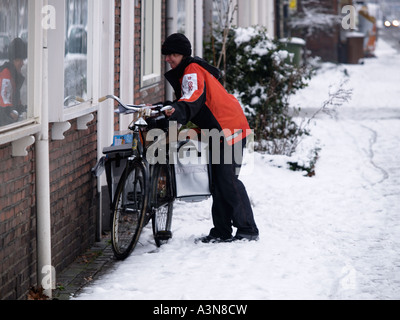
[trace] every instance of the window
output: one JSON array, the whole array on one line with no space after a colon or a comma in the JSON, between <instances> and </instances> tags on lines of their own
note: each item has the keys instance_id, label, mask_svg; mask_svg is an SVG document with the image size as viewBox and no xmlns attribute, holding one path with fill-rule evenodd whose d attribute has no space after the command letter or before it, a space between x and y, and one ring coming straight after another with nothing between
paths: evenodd
<instances>
[{"instance_id":1,"label":"window","mask_svg":"<svg viewBox=\"0 0 400 320\"><path fill-rule=\"evenodd\" d=\"M56 28L48 30L49 82L49 103L50 107L49 122L64 122L85 116L97 110L100 78L99 68L101 53L100 46L102 25L101 8L103 2L95 0L48 0L49 5L53 6L57 15L57 20Z\"/></svg>"},{"instance_id":2,"label":"window","mask_svg":"<svg viewBox=\"0 0 400 320\"><path fill-rule=\"evenodd\" d=\"M32 105L28 103L28 63L30 60L28 56L29 26L29 11L28 0L0 0L0 103L0 132L8 128L12 128L17 124L25 121L29 118L33 116Z\"/></svg>"},{"instance_id":3,"label":"window","mask_svg":"<svg viewBox=\"0 0 400 320\"><path fill-rule=\"evenodd\" d=\"M177 17L178 32L181 33L185 34L186 32L186 15L187 17L186 10L186 0L178 0L178 19Z\"/></svg>"},{"instance_id":4,"label":"window","mask_svg":"<svg viewBox=\"0 0 400 320\"><path fill-rule=\"evenodd\" d=\"M160 81L161 79L161 0L147 0L142 2L142 55L141 59L142 63L141 68L142 88L148 86Z\"/></svg>"},{"instance_id":5,"label":"window","mask_svg":"<svg viewBox=\"0 0 400 320\"><path fill-rule=\"evenodd\" d=\"M87 61L88 53L88 0L66 0L65 24L65 46L64 69L64 108L75 106L84 101L87 101L90 96L88 81L88 65Z\"/></svg>"},{"instance_id":6,"label":"window","mask_svg":"<svg viewBox=\"0 0 400 320\"><path fill-rule=\"evenodd\" d=\"M194 28L195 30L194 23L195 19L194 15L195 9L194 4L194 0L177 0L177 32L185 34L186 36L191 42L193 46L195 45L194 41Z\"/></svg>"}]
</instances>

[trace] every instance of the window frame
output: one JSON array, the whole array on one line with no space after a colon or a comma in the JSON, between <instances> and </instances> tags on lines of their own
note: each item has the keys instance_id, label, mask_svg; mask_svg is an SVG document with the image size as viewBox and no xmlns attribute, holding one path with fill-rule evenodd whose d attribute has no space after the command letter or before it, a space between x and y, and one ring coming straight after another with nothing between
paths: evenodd
<instances>
[{"instance_id":1,"label":"window frame","mask_svg":"<svg viewBox=\"0 0 400 320\"><path fill-rule=\"evenodd\" d=\"M194 15L195 9L195 5L194 0L184 0L185 4L184 11L181 12L185 15L184 16L183 26L179 24L179 19L177 19L177 26L178 32L182 32L189 39L193 46L195 44L194 39L195 24L194 26L195 17ZM179 10L179 3L177 3L177 15L178 17L180 13ZM193 49L195 49L194 46Z\"/></svg>"},{"instance_id":2,"label":"window frame","mask_svg":"<svg viewBox=\"0 0 400 320\"><path fill-rule=\"evenodd\" d=\"M41 20L43 16L42 9L44 5L43 0L30 0L28 3L28 30L29 34L28 47L28 71L26 80L27 84L27 103L28 107L27 112L27 119L16 123L1 127L0 128L0 145L16 141L27 136L36 134L40 131L41 127L42 84L43 72L42 74L43 58L43 31L41 23Z\"/></svg>"},{"instance_id":3,"label":"window frame","mask_svg":"<svg viewBox=\"0 0 400 320\"><path fill-rule=\"evenodd\" d=\"M64 77L65 40L66 28L65 22L66 16L66 0L49 0L49 5L55 6L57 14L57 25L56 29L48 31L49 69L49 122L55 123L60 122L65 122L85 116L98 110L99 88L101 82L98 65L99 65L101 56L100 47L100 33L102 20L101 13L101 1L92 0L88 0L88 17L87 64L87 88L88 98L83 102L71 107L65 108L64 103L65 96L64 87L65 80Z\"/></svg>"},{"instance_id":4,"label":"window frame","mask_svg":"<svg viewBox=\"0 0 400 320\"><path fill-rule=\"evenodd\" d=\"M161 40L162 32L161 28L162 24L162 0L147 0L142 2L141 15L141 87L144 88L152 85L161 81L162 77L161 72ZM151 15L152 27L152 53L151 57L152 67L153 72L149 74L145 74L145 62L148 61L145 57L146 55L145 49L146 37L146 32L149 31L145 29L146 17L145 4L152 2L153 10Z\"/></svg>"}]
</instances>

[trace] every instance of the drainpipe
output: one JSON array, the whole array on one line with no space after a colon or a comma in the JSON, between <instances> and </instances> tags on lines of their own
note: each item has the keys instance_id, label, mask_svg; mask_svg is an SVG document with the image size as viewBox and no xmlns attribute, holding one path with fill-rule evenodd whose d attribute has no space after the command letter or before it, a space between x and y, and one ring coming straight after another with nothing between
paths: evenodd
<instances>
[{"instance_id":1,"label":"drainpipe","mask_svg":"<svg viewBox=\"0 0 400 320\"><path fill-rule=\"evenodd\" d=\"M196 55L200 57L203 57L203 15L204 11L203 10L203 0L196 0L196 18L195 35L196 46L195 44L196 51Z\"/></svg>"},{"instance_id":2,"label":"drainpipe","mask_svg":"<svg viewBox=\"0 0 400 320\"><path fill-rule=\"evenodd\" d=\"M177 32L177 12L178 4L177 0L167 0L167 12L166 10L167 18L167 36L168 36L173 33Z\"/></svg>"},{"instance_id":3,"label":"drainpipe","mask_svg":"<svg viewBox=\"0 0 400 320\"><path fill-rule=\"evenodd\" d=\"M48 59L47 36L47 31L43 29L43 80L42 99L41 122L41 130L36 136L36 191L37 213L37 267L38 287L43 286L45 295L52 299L52 290L55 286L54 280L55 273L51 263L51 232L50 209L50 188L49 143L48 99Z\"/></svg>"}]
</instances>

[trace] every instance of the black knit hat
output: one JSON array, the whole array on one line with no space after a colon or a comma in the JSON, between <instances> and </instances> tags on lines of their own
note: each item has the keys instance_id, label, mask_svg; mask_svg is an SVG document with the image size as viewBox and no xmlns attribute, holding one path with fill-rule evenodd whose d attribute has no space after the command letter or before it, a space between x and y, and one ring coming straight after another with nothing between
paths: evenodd
<instances>
[{"instance_id":1,"label":"black knit hat","mask_svg":"<svg viewBox=\"0 0 400 320\"><path fill-rule=\"evenodd\" d=\"M23 40L19 38L15 38L11 43L9 46L8 51L9 60L12 61L16 59L20 59L25 60L27 57L27 45Z\"/></svg>"},{"instance_id":2,"label":"black knit hat","mask_svg":"<svg viewBox=\"0 0 400 320\"><path fill-rule=\"evenodd\" d=\"M163 55L167 55L176 53L177 54L181 54L186 57L187 56L191 56L192 52L192 47L190 42L186 36L182 34L178 33L177 33L170 35L166 40L162 46L162 53Z\"/></svg>"}]
</instances>

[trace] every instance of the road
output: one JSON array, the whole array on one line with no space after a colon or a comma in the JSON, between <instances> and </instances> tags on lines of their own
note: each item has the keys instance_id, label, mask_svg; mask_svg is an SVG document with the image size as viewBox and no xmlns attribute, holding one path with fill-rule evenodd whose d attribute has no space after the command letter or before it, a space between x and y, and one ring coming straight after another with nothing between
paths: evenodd
<instances>
[{"instance_id":1,"label":"road","mask_svg":"<svg viewBox=\"0 0 400 320\"><path fill-rule=\"evenodd\" d=\"M400 27L394 28L396 27L392 27L390 28L385 28L380 31L379 36L384 40L388 42L393 48L397 49L398 52L400 52Z\"/></svg>"}]
</instances>

